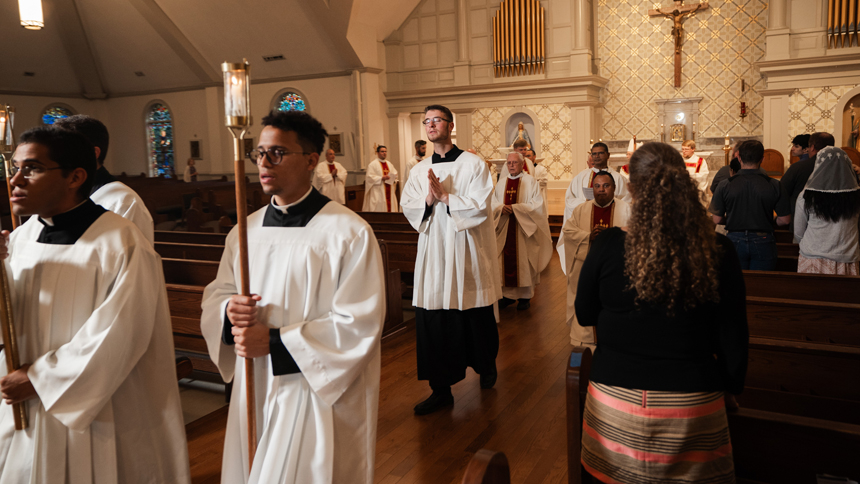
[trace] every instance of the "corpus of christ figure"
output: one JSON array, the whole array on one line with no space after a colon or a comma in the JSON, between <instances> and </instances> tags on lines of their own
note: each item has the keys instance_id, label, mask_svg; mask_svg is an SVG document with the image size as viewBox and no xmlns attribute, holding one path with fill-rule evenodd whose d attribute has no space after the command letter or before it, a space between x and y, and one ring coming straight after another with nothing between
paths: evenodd
<instances>
[{"instance_id":1,"label":"corpus of christ figure","mask_svg":"<svg viewBox=\"0 0 860 484\"><path fill-rule=\"evenodd\" d=\"M675 42L674 55L674 87L681 87L681 50L683 38L683 22L685 17L692 16L696 11L707 9L709 6L708 2L704 2L688 5L684 5L682 0L674 0L674 6L670 9L663 8L659 9L652 9L648 11L649 16L654 17L665 17L673 21L672 34Z\"/></svg>"}]
</instances>

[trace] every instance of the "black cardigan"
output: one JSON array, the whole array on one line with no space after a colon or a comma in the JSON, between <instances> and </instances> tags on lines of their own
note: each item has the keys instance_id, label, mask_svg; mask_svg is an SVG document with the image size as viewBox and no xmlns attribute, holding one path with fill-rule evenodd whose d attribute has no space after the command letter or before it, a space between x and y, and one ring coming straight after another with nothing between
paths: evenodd
<instances>
[{"instance_id":1,"label":"black cardigan","mask_svg":"<svg viewBox=\"0 0 860 484\"><path fill-rule=\"evenodd\" d=\"M634 303L635 289L626 289L630 279L624 275L626 233L618 228L604 230L595 240L581 270L575 302L576 315L581 326L596 326L597 344L590 378L595 382L632 389L657 391L700 392L727 391L736 395L742 391L746 372L749 339L746 314L744 278L734 246L725 236L716 234L718 248L722 255L719 271L720 302L702 304L688 311L678 309L672 318L661 308L642 303L637 307Z\"/></svg>"}]
</instances>

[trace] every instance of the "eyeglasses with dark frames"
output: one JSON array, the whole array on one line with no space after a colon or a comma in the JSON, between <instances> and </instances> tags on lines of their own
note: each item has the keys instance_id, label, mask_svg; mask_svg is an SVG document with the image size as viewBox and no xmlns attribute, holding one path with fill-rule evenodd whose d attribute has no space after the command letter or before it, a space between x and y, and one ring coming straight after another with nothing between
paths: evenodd
<instances>
[{"instance_id":1,"label":"eyeglasses with dark frames","mask_svg":"<svg viewBox=\"0 0 860 484\"><path fill-rule=\"evenodd\" d=\"M48 171L62 169L62 167L47 168L41 165L29 163L22 166L18 166L13 164L9 165L9 171L10 177L15 177L20 171L24 178L30 179L41 175Z\"/></svg>"},{"instance_id":2,"label":"eyeglasses with dark frames","mask_svg":"<svg viewBox=\"0 0 860 484\"><path fill-rule=\"evenodd\" d=\"M309 155L309 152L293 152L277 148L273 148L268 150L259 149L248 152L246 155L250 160L259 165L262 161L263 157L265 156L268 162L273 165L279 165L283 160L283 158L298 154L305 155Z\"/></svg>"}]
</instances>

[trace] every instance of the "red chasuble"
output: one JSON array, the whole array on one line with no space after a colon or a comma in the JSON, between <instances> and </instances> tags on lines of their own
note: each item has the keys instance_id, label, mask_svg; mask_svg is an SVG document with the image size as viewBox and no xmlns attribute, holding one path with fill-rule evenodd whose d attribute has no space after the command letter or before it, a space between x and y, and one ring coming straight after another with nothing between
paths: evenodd
<instances>
[{"instance_id":1,"label":"red chasuble","mask_svg":"<svg viewBox=\"0 0 860 484\"><path fill-rule=\"evenodd\" d=\"M387 212L391 212L391 185L383 181L385 192L385 196L387 208ZM380 161L382 168L383 175L388 175L389 169L387 162Z\"/></svg>"},{"instance_id":2,"label":"red chasuble","mask_svg":"<svg viewBox=\"0 0 860 484\"><path fill-rule=\"evenodd\" d=\"M518 287L517 241L517 231L518 225L513 214L510 214L508 224L505 245L503 249L503 261L504 287ZM518 199L518 190L520 183L521 177L514 179L508 178L506 183L504 199L504 205L512 205L517 203Z\"/></svg>"},{"instance_id":3,"label":"red chasuble","mask_svg":"<svg viewBox=\"0 0 860 484\"><path fill-rule=\"evenodd\" d=\"M695 173L699 173L701 167L704 161L700 156L697 162L685 162L686 167L689 168L696 168Z\"/></svg>"},{"instance_id":4,"label":"red chasuble","mask_svg":"<svg viewBox=\"0 0 860 484\"><path fill-rule=\"evenodd\" d=\"M600 207L593 203L591 227L593 231L597 227L608 228L612 226L612 218L614 205L614 201L606 207Z\"/></svg>"},{"instance_id":5,"label":"red chasuble","mask_svg":"<svg viewBox=\"0 0 860 484\"><path fill-rule=\"evenodd\" d=\"M629 164L625 165L623 165L620 169L620 171L628 175L629 175Z\"/></svg>"}]
</instances>

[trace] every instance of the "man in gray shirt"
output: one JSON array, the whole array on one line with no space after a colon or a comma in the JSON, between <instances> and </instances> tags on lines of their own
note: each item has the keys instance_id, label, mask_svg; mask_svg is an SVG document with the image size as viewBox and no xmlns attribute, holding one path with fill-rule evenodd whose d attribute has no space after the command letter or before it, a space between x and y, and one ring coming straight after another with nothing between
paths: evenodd
<instances>
[{"instance_id":1,"label":"man in gray shirt","mask_svg":"<svg viewBox=\"0 0 860 484\"><path fill-rule=\"evenodd\" d=\"M777 213L776 224L780 226L788 225L791 218L791 211L788 198L779 182L760 171L760 167L764 153L763 145L758 141L750 140L742 143L739 148L738 156L742 169L735 175L721 182L717 187L709 208L715 223L726 225L727 235L734 244L741 262L742 268L746 270L773 270L776 265L777 255L775 238L773 232L773 211Z\"/></svg>"}]
</instances>

